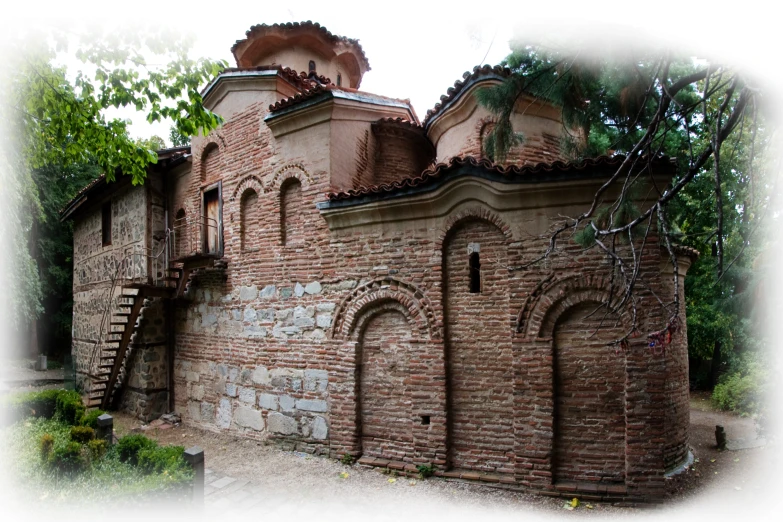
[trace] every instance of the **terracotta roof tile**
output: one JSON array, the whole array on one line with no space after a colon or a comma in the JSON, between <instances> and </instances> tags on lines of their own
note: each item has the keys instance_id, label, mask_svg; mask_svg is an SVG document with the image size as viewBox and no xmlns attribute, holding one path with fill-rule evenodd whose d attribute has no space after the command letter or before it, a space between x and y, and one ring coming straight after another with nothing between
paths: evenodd
<instances>
[{"instance_id":1,"label":"terracotta roof tile","mask_svg":"<svg viewBox=\"0 0 783 522\"><path fill-rule=\"evenodd\" d=\"M320 83L323 84L330 84L331 80L321 75L314 77L309 77L305 72L298 72L292 69L278 65L263 65L251 67L238 67L226 68L201 91L203 97L217 79L226 74L242 72L267 71L278 70L278 75L300 90L310 89L313 85Z\"/></svg>"},{"instance_id":2,"label":"terracotta roof tile","mask_svg":"<svg viewBox=\"0 0 783 522\"><path fill-rule=\"evenodd\" d=\"M437 103L433 109L428 110L422 125L426 127L443 109L447 103L456 98L470 82L484 76L496 76L507 77L511 75L511 70L508 68L497 65L497 66L484 65L474 67L472 72L465 72L462 79L455 82L453 87L451 87L447 90L446 95L442 95L439 103Z\"/></svg>"},{"instance_id":3,"label":"terracotta roof tile","mask_svg":"<svg viewBox=\"0 0 783 522\"><path fill-rule=\"evenodd\" d=\"M309 20L304 22L294 22L269 24L258 24L253 26L247 31L245 40L237 40L231 48L232 55L241 43L260 33L262 33L270 29L285 28L285 29L302 28L312 28L316 30L333 42L341 42L347 45L354 46L358 51L368 71L371 70L368 60L359 42L359 40L333 34L318 23Z\"/></svg>"},{"instance_id":4,"label":"terracotta roof tile","mask_svg":"<svg viewBox=\"0 0 783 522\"><path fill-rule=\"evenodd\" d=\"M557 161L549 163L540 163L533 165L515 165L505 166L493 163L486 159L478 159L471 156L463 157L453 157L446 163L440 163L425 170L419 175L387 184L375 185L339 192L327 193L329 201L337 201L370 196L383 196L434 183L445 176L450 170L467 165L481 168L508 178L521 177L542 176L548 174L581 171L597 167L619 167L626 157L621 155L615 156L602 156L575 162L569 162ZM672 161L665 157L660 157L652 160L662 165L673 166Z\"/></svg>"},{"instance_id":5,"label":"terracotta roof tile","mask_svg":"<svg viewBox=\"0 0 783 522\"><path fill-rule=\"evenodd\" d=\"M385 117L380 119L375 122L377 124L389 124L404 127L415 129L419 129L423 130L423 126L419 122L410 120L400 117Z\"/></svg>"},{"instance_id":6,"label":"terracotta roof tile","mask_svg":"<svg viewBox=\"0 0 783 522\"><path fill-rule=\"evenodd\" d=\"M284 98L269 106L269 111L273 112L296 105L312 98L322 93L329 91L350 93L368 96L373 98L391 101L406 104L415 118L416 115L408 99L403 100L380 95L342 86L339 87L331 83L320 84L314 82L311 87L291 97Z\"/></svg>"}]
</instances>

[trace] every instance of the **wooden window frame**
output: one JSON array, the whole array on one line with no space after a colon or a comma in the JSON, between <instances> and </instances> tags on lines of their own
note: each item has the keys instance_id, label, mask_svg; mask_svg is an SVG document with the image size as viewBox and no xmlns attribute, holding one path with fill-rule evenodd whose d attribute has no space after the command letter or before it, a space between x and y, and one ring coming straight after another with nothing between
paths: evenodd
<instances>
[{"instance_id":1,"label":"wooden window frame","mask_svg":"<svg viewBox=\"0 0 783 522\"><path fill-rule=\"evenodd\" d=\"M222 180L202 186L200 193L200 214L202 219L206 219L205 195L215 189L218 191L218 242L217 253L220 258L224 255L223 212L223 203ZM206 253L208 249L206 247L206 236L205 225L201 224L201 242L202 250Z\"/></svg>"}]
</instances>

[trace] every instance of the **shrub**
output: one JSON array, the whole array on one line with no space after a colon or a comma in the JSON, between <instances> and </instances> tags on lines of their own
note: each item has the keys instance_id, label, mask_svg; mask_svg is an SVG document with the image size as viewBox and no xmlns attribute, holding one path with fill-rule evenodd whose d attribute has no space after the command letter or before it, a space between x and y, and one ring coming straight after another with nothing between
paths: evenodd
<instances>
[{"instance_id":1,"label":"shrub","mask_svg":"<svg viewBox=\"0 0 783 522\"><path fill-rule=\"evenodd\" d=\"M82 446L76 442L70 442L65 445L54 449L50 457L49 461L55 469L61 472L68 473L78 472L83 470L85 466L85 462L81 454Z\"/></svg>"},{"instance_id":2,"label":"shrub","mask_svg":"<svg viewBox=\"0 0 783 522\"><path fill-rule=\"evenodd\" d=\"M93 439L88 442L87 446L92 460L97 460L103 457L106 453L108 446L106 440L100 439Z\"/></svg>"},{"instance_id":3,"label":"shrub","mask_svg":"<svg viewBox=\"0 0 783 522\"><path fill-rule=\"evenodd\" d=\"M63 391L58 394L56 401L56 413L62 421L70 425L77 425L81 420L85 413L86 409L82 402L81 396L76 391Z\"/></svg>"},{"instance_id":4,"label":"shrub","mask_svg":"<svg viewBox=\"0 0 783 522\"><path fill-rule=\"evenodd\" d=\"M138 465L138 455L141 450L157 448L157 443L156 442L142 435L128 435L119 439L116 449L122 462L128 462L133 465Z\"/></svg>"},{"instance_id":5,"label":"shrub","mask_svg":"<svg viewBox=\"0 0 783 522\"><path fill-rule=\"evenodd\" d=\"M59 395L66 390L53 389L36 392L30 392L11 395L3 401L5 407L9 408L22 417L30 415L37 417L50 418L54 415L56 408L56 402Z\"/></svg>"},{"instance_id":6,"label":"shrub","mask_svg":"<svg viewBox=\"0 0 783 522\"><path fill-rule=\"evenodd\" d=\"M350 466L354 464L355 460L354 456L350 454L346 453L341 457L340 461L342 464Z\"/></svg>"},{"instance_id":7,"label":"shrub","mask_svg":"<svg viewBox=\"0 0 783 522\"><path fill-rule=\"evenodd\" d=\"M751 359L746 359L737 364L737 369L731 373L724 375L713 390L712 399L715 405L722 410L729 410L744 414L758 414L762 408L764 391L767 385L768 375L759 362Z\"/></svg>"},{"instance_id":8,"label":"shrub","mask_svg":"<svg viewBox=\"0 0 783 522\"><path fill-rule=\"evenodd\" d=\"M96 409L85 412L80 421L80 425L89 427L96 431L98 427L97 422L98 417L106 413L104 410Z\"/></svg>"},{"instance_id":9,"label":"shrub","mask_svg":"<svg viewBox=\"0 0 783 522\"><path fill-rule=\"evenodd\" d=\"M158 446L154 447L142 449L138 452L138 467L147 473L165 473L175 478L185 476L191 468L184 459L184 447L180 446Z\"/></svg>"},{"instance_id":10,"label":"shrub","mask_svg":"<svg viewBox=\"0 0 783 522\"><path fill-rule=\"evenodd\" d=\"M40 443L40 448L41 456L42 460L47 461L49 458L52 452L55 440L51 434L46 433L41 436Z\"/></svg>"},{"instance_id":11,"label":"shrub","mask_svg":"<svg viewBox=\"0 0 783 522\"><path fill-rule=\"evenodd\" d=\"M70 432L70 439L81 444L85 444L94 439L95 439L95 432L92 428L85 426L72 426Z\"/></svg>"}]
</instances>

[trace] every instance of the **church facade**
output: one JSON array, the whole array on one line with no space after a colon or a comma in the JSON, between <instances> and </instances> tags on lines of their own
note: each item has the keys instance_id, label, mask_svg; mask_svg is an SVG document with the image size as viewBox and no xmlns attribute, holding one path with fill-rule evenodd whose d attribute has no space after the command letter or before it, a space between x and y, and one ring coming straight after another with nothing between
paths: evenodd
<instances>
[{"instance_id":1,"label":"church facade","mask_svg":"<svg viewBox=\"0 0 783 522\"><path fill-rule=\"evenodd\" d=\"M420 464L433 464L438 475L505 484L554 495L592 495L609 500L661 498L666 473L684 462L688 453L688 371L685 320L664 349L651 349L645 336L666 322L654 295L672 294L671 264L652 233L641 261L640 336L621 348L610 343L628 332L630 317L595 312L611 295L611 263L599 250L580 247L566 235L550 258L538 262L561 215L574 215L588 207L597 188L622 164L623 157L607 156L576 162L566 162L559 144L563 126L557 106L529 97L518 100L513 126L526 137L502 166L484 159L482 143L495 121L474 99L477 89L502 82L509 72L500 67L478 67L458 81L422 121L407 101L360 91L362 75L371 68L359 43L308 23L253 26L232 48L238 67L224 70L203 92L204 104L226 120L218 130L193 138L191 146L164 150L143 187L100 179L84 189L63 211L63 219L74 219L74 309L73 352L81 385L93 406L123 408L146 420L175 409L187 424L336 458L350 453L362 464L412 471ZM649 179L665 186L676 171L671 161L655 159ZM679 267L682 282L693 252L682 251Z\"/></svg>"}]
</instances>

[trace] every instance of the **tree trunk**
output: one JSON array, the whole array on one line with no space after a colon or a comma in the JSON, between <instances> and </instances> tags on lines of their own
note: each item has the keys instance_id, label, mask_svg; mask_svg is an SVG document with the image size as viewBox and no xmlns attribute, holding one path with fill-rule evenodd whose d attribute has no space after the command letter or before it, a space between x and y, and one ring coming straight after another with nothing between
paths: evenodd
<instances>
[{"instance_id":1,"label":"tree trunk","mask_svg":"<svg viewBox=\"0 0 783 522\"><path fill-rule=\"evenodd\" d=\"M718 380L721 358L721 352L722 344L720 340L715 341L710 371L709 388L713 390Z\"/></svg>"}]
</instances>

